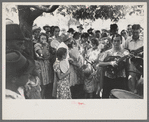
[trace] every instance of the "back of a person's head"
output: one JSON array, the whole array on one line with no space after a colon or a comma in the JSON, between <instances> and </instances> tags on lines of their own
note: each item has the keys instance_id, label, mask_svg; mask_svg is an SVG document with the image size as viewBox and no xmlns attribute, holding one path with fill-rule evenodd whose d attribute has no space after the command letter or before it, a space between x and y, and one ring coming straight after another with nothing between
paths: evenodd
<instances>
[{"instance_id":1,"label":"back of a person's head","mask_svg":"<svg viewBox=\"0 0 149 122\"><path fill-rule=\"evenodd\" d=\"M96 45L97 47L99 44L99 43L97 39L93 38L94 39L91 39L92 44Z\"/></svg>"},{"instance_id":2,"label":"back of a person's head","mask_svg":"<svg viewBox=\"0 0 149 122\"><path fill-rule=\"evenodd\" d=\"M63 56L66 54L67 50L68 49L62 47L58 49L56 53L56 55L58 59L58 60L62 60Z\"/></svg>"},{"instance_id":3,"label":"back of a person's head","mask_svg":"<svg viewBox=\"0 0 149 122\"><path fill-rule=\"evenodd\" d=\"M101 36L103 37L101 38L108 37L107 33L105 32L104 33L103 32Z\"/></svg>"},{"instance_id":4,"label":"back of a person's head","mask_svg":"<svg viewBox=\"0 0 149 122\"><path fill-rule=\"evenodd\" d=\"M85 77L88 78L91 74L91 70L90 70L88 65L84 65L82 66L82 70L83 72Z\"/></svg>"},{"instance_id":5,"label":"back of a person's head","mask_svg":"<svg viewBox=\"0 0 149 122\"><path fill-rule=\"evenodd\" d=\"M96 30L95 33L100 33L100 30Z\"/></svg>"},{"instance_id":6,"label":"back of a person's head","mask_svg":"<svg viewBox=\"0 0 149 122\"><path fill-rule=\"evenodd\" d=\"M134 24L133 26L132 24L132 29L134 30L138 30L142 27L138 24Z\"/></svg>"},{"instance_id":7,"label":"back of a person's head","mask_svg":"<svg viewBox=\"0 0 149 122\"><path fill-rule=\"evenodd\" d=\"M74 40L75 39L79 39L80 35L80 33L79 32L75 32L73 35Z\"/></svg>"},{"instance_id":8,"label":"back of a person's head","mask_svg":"<svg viewBox=\"0 0 149 122\"><path fill-rule=\"evenodd\" d=\"M85 32L81 35L81 38L88 38L89 36L89 34Z\"/></svg>"},{"instance_id":9,"label":"back of a person's head","mask_svg":"<svg viewBox=\"0 0 149 122\"><path fill-rule=\"evenodd\" d=\"M117 31L118 29L118 25L116 24L111 24L110 27L110 31Z\"/></svg>"}]
</instances>

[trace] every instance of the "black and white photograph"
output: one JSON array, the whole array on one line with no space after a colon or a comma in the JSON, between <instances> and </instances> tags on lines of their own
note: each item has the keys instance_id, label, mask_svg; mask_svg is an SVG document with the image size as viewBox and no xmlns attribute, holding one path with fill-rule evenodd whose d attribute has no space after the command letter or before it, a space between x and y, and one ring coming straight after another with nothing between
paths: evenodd
<instances>
[{"instance_id":1,"label":"black and white photograph","mask_svg":"<svg viewBox=\"0 0 149 122\"><path fill-rule=\"evenodd\" d=\"M46 120L55 119L84 119L135 119L147 119L147 34L147 2L125 2L121 3L113 2L94 2L85 2L81 3L77 2L54 3L50 2L31 2L30 4L26 2L2 2L2 55L3 53L2 69L3 77L2 84L3 119L44 119Z\"/></svg>"}]
</instances>

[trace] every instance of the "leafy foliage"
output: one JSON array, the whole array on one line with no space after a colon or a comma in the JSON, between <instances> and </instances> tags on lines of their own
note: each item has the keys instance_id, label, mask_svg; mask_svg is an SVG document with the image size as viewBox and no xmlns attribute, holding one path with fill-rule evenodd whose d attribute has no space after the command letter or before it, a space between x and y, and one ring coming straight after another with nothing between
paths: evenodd
<instances>
[{"instance_id":1,"label":"leafy foliage","mask_svg":"<svg viewBox=\"0 0 149 122\"><path fill-rule=\"evenodd\" d=\"M140 5L129 6L127 5L92 5L88 6L84 5L69 5L67 6L61 5L58 9L57 13L61 14L65 16L68 14L73 16L72 17L78 20L80 19L82 20L89 19L94 21L96 19L100 19L98 18L105 20L110 19L115 22L119 21L119 19L121 19L125 18L126 14L129 13L129 15L135 14L139 15L143 13L142 8L144 6Z\"/></svg>"}]
</instances>

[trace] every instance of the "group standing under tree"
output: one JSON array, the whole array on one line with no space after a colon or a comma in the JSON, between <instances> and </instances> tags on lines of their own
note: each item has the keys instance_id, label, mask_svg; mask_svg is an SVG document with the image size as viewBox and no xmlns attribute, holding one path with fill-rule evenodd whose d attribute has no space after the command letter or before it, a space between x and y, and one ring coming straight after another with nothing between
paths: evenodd
<instances>
[{"instance_id":1,"label":"group standing under tree","mask_svg":"<svg viewBox=\"0 0 149 122\"><path fill-rule=\"evenodd\" d=\"M19 25L12 23L8 23L6 26L6 96L7 99L94 99L109 98L112 89L122 89L133 93L143 97L143 37L141 34L143 31L139 24L129 25L127 30L122 30L121 34L119 34L117 24L110 24L110 30L103 29L103 31L97 30L92 29L94 28L89 28L87 32L83 32L84 29L82 25L77 26L78 31L73 29L74 28L69 28L67 32L62 27L61 29L57 26L50 26L46 24L43 28L46 31L41 33L41 28L36 25L32 27L32 37L34 57L30 57L24 50L25 48L24 43L25 39L20 29Z\"/></svg>"}]
</instances>

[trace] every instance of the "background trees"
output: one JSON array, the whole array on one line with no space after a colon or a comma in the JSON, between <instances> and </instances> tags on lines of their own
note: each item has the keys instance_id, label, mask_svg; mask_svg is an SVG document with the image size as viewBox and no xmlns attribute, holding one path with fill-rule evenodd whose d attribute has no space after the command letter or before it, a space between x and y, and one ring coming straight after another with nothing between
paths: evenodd
<instances>
[{"instance_id":1,"label":"background trees","mask_svg":"<svg viewBox=\"0 0 149 122\"><path fill-rule=\"evenodd\" d=\"M26 41L26 50L30 55L34 55L32 53L32 44L31 40L32 36L32 28L33 24L39 17L43 17L47 14L51 15L52 16L58 17L59 16L57 15L61 15L65 18L68 19L67 23L68 28L73 24L75 25L80 23L80 21L90 20L90 24L91 23L95 22L100 19L104 21L110 20L112 22L118 22L124 19L125 19L126 15L130 15L131 16L135 15L140 16L144 16L144 12L143 5L59 5L61 6L55 5L13 5L13 6L9 4L10 5L5 6L5 10L6 12L7 18L12 19L14 16L14 18L18 17L19 24L21 29L28 41ZM83 24L89 25L89 23L85 23L85 21ZM62 19L59 21L63 21ZM57 18L57 19L58 20L60 18ZM46 19L46 18L47 17L43 18ZM43 23L46 24L48 23Z\"/></svg>"}]
</instances>

